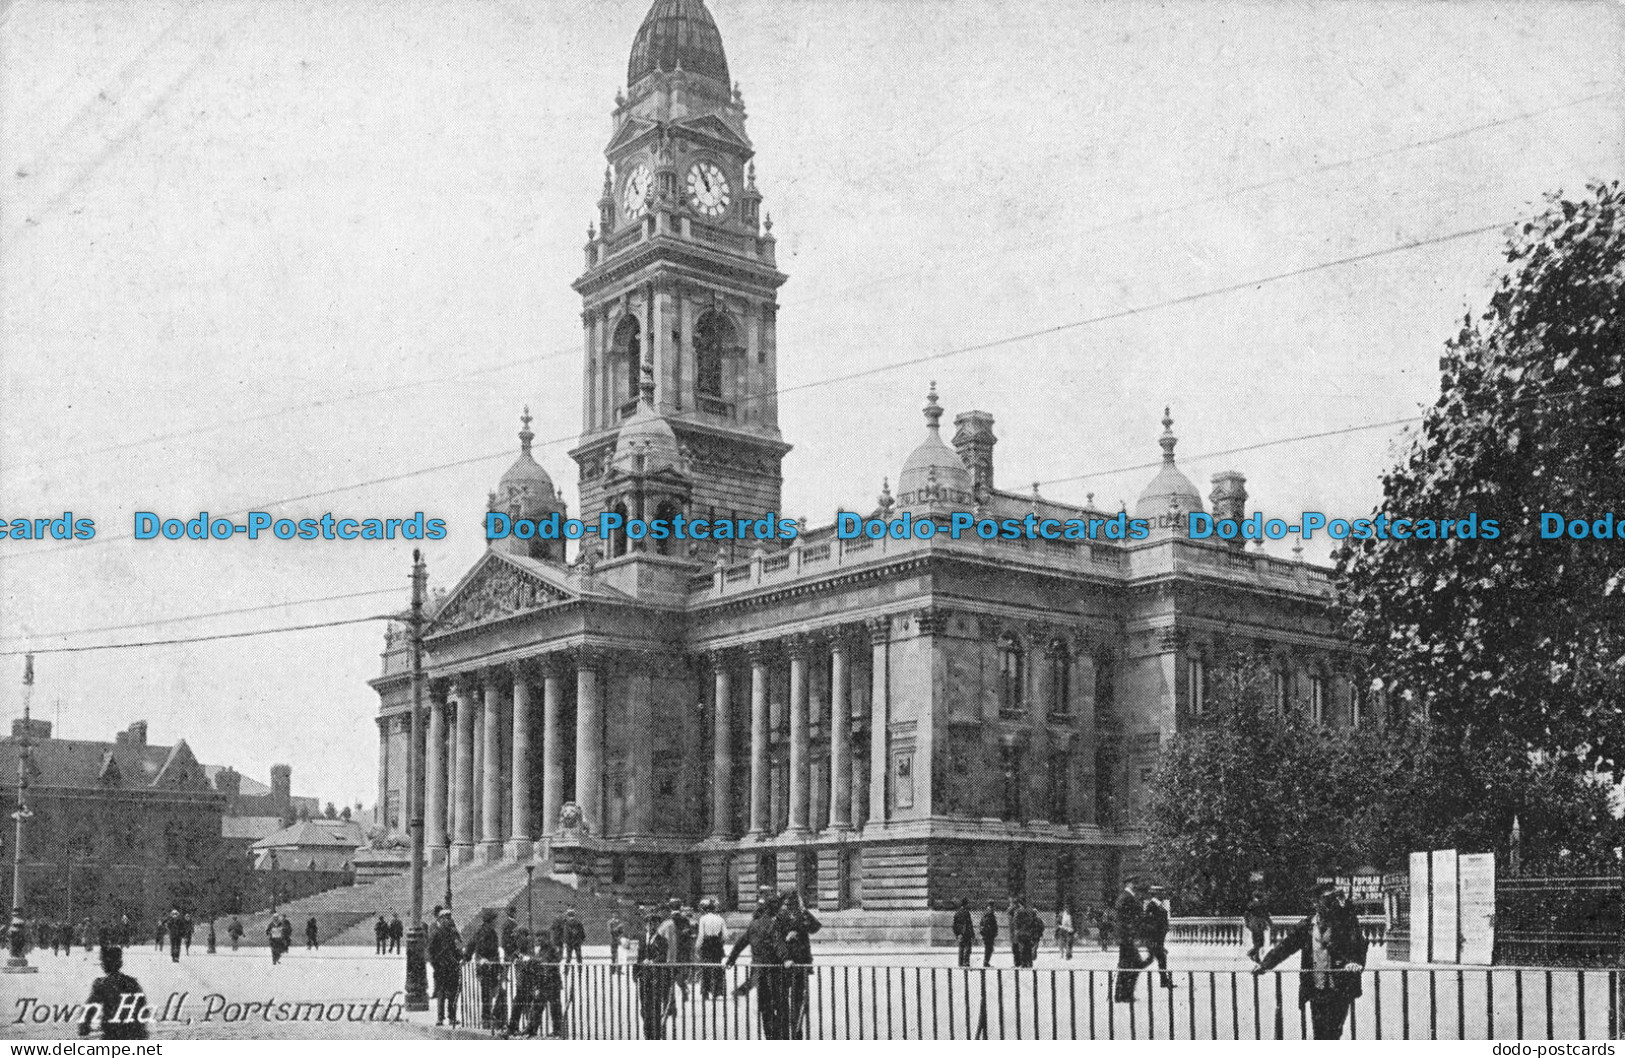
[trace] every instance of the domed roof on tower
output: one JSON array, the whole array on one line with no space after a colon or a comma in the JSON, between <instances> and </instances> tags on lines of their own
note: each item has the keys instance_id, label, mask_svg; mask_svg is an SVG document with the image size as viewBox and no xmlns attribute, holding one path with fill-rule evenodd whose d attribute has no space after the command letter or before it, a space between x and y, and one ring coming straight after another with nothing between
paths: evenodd
<instances>
[{"instance_id":1,"label":"domed roof on tower","mask_svg":"<svg viewBox=\"0 0 1625 1058\"><path fill-rule=\"evenodd\" d=\"M670 73L680 67L687 73L701 75L719 82L726 89L731 82L719 30L702 0L654 0L633 42L628 67L627 84L629 88L654 71Z\"/></svg>"},{"instance_id":2,"label":"domed roof on tower","mask_svg":"<svg viewBox=\"0 0 1625 1058\"><path fill-rule=\"evenodd\" d=\"M942 504L968 506L974 502L974 485L972 476L957 452L943 441L940 435L940 420L945 410L939 405L935 385L933 380L923 411L927 425L927 436L908 457L899 476L897 503L904 508Z\"/></svg>"},{"instance_id":3,"label":"domed roof on tower","mask_svg":"<svg viewBox=\"0 0 1625 1058\"><path fill-rule=\"evenodd\" d=\"M532 456L533 433L530 428L532 417L527 405L521 416L522 428L518 435L521 445L520 455L500 479L494 494L496 509L513 513L522 518L535 518L563 507L551 478Z\"/></svg>"},{"instance_id":4,"label":"domed roof on tower","mask_svg":"<svg viewBox=\"0 0 1625 1058\"><path fill-rule=\"evenodd\" d=\"M617 438L612 463L615 468L624 472L649 473L668 468L682 469L682 454L675 434L669 423L655 411L653 400L655 386L651 365L646 362L642 366L639 403L635 413L622 425Z\"/></svg>"},{"instance_id":5,"label":"domed roof on tower","mask_svg":"<svg viewBox=\"0 0 1625 1058\"><path fill-rule=\"evenodd\" d=\"M1172 430L1171 409L1165 408L1163 423L1164 431L1158 441L1163 450L1163 464L1157 475L1142 492L1137 501L1135 517L1153 519L1176 512L1181 516L1204 510L1202 498L1195 486L1176 466L1174 452L1178 440Z\"/></svg>"}]
</instances>

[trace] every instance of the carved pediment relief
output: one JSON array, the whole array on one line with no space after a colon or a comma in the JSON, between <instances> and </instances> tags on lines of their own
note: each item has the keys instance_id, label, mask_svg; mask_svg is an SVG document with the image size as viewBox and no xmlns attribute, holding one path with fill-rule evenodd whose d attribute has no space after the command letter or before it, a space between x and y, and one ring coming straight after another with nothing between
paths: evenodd
<instances>
[{"instance_id":1,"label":"carved pediment relief","mask_svg":"<svg viewBox=\"0 0 1625 1058\"><path fill-rule=\"evenodd\" d=\"M538 609L569 599L570 595L504 562L489 562L474 580L464 586L434 618L436 629L447 630L487 622Z\"/></svg>"}]
</instances>

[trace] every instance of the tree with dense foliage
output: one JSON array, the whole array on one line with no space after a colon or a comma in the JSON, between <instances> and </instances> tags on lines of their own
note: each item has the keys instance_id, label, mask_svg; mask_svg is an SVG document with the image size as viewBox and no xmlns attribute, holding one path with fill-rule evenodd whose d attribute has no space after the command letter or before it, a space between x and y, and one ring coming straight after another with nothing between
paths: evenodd
<instances>
[{"instance_id":1,"label":"tree with dense foliage","mask_svg":"<svg viewBox=\"0 0 1625 1058\"><path fill-rule=\"evenodd\" d=\"M1174 891L1182 914L1236 914L1248 903L1256 870L1273 907L1296 909L1305 885L1319 876L1348 874L1359 868L1402 869L1410 851L1441 848L1497 852L1507 860L1513 818L1520 819L1523 867L1536 873L1612 873L1612 848L1625 839L1610 810L1608 789L1573 758L1538 758L1503 747L1466 746L1455 734L1418 716L1353 729L1317 727L1299 713L1277 714L1271 671L1264 660L1240 651L1211 665L1203 718L1178 732L1165 746L1151 787L1145 847L1145 868Z\"/></svg>"},{"instance_id":2,"label":"tree with dense foliage","mask_svg":"<svg viewBox=\"0 0 1625 1058\"><path fill-rule=\"evenodd\" d=\"M1441 359L1441 391L1404 462L1383 480L1382 512L1388 517L1495 520L1499 538L1351 541L1339 561L1340 604L1354 643L1392 690L1424 706L1431 724L1463 740L1471 753L1496 753L1511 767L1533 750L1616 773L1625 758L1625 619L1625 301L1625 202L1617 183L1593 186L1579 202L1552 197L1543 213L1514 234L1505 253L1509 267L1480 320L1468 319ZM1579 524L1558 539L1542 538L1542 515L1550 512Z\"/></svg>"}]
</instances>

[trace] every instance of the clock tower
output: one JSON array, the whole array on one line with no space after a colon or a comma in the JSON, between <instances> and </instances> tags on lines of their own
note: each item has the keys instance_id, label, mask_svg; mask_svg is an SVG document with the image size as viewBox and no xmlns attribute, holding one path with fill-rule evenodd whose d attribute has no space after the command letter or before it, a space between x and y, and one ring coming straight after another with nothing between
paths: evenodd
<instances>
[{"instance_id":1,"label":"clock tower","mask_svg":"<svg viewBox=\"0 0 1625 1058\"><path fill-rule=\"evenodd\" d=\"M789 451L777 428L775 292L787 277L777 270L771 221L761 214L742 93L731 81L719 31L702 0L655 0L632 44L625 95L617 94L597 225L589 228L584 273L572 286L582 297L585 344L582 436L571 454L579 466L582 519L613 509L636 516L751 517L780 509L782 457ZM687 542L664 549L675 557L689 556ZM608 557L641 543L621 542Z\"/></svg>"}]
</instances>

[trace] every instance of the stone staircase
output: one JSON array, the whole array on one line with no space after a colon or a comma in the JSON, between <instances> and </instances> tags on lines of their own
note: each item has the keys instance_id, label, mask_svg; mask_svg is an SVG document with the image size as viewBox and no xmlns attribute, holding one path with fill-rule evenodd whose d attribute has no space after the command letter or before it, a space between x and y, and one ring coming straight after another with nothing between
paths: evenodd
<instances>
[{"instance_id":1,"label":"stone staircase","mask_svg":"<svg viewBox=\"0 0 1625 1058\"><path fill-rule=\"evenodd\" d=\"M325 945L373 947L376 916L397 913L406 921L410 897L410 876L405 874L360 885L331 890L282 905L279 910L293 920L295 948L303 947L306 921L317 918L320 942ZM454 867L450 879L457 922L466 937L478 922L483 908L503 909L515 904L521 925L526 921L526 873L523 865L507 861L487 864L475 863ZM545 926L572 906L586 927L588 945L608 944L607 920L615 914L630 922L630 910L610 897L579 889L538 869L531 888L531 916L538 927ZM443 865L429 868L424 877L425 918L444 897L446 877ZM269 943L264 932L272 913L266 910L240 917L245 930L244 943L263 946Z\"/></svg>"}]
</instances>

